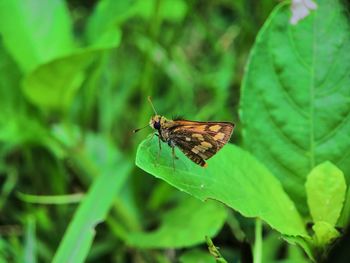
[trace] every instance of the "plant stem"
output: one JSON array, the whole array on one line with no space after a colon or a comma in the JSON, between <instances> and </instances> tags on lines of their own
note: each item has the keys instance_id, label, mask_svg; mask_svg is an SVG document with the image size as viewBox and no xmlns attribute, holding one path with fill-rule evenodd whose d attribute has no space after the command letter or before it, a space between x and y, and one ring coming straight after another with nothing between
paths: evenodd
<instances>
[{"instance_id":1,"label":"plant stem","mask_svg":"<svg viewBox=\"0 0 350 263\"><path fill-rule=\"evenodd\" d=\"M261 263L262 261L262 221L258 218L256 219L255 228L255 238L253 256L253 262L256 263Z\"/></svg>"}]
</instances>

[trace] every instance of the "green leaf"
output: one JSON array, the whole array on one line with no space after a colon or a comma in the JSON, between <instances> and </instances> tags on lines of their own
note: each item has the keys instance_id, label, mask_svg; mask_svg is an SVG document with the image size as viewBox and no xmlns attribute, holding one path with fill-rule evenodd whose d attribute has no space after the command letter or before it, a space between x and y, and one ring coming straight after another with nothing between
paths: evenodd
<instances>
[{"instance_id":1,"label":"green leaf","mask_svg":"<svg viewBox=\"0 0 350 263\"><path fill-rule=\"evenodd\" d=\"M179 160L176 160L176 170L173 169L171 157L171 151L169 147L163 147L160 155L158 159L158 142L155 137L152 142L147 139L140 144L137 152L136 163L142 169L158 178L162 179L179 189L188 193L201 200L214 199L219 201L227 205L236 210L246 217L258 217L264 220L272 227L284 234L307 236L301 219L293 203L286 194L277 179L259 162L250 154L231 144L225 146L216 156L209 160L207 168L203 168L195 164L181 153L177 153Z\"/></svg>"},{"instance_id":2,"label":"green leaf","mask_svg":"<svg viewBox=\"0 0 350 263\"><path fill-rule=\"evenodd\" d=\"M243 124L244 145L259 159L264 162L279 179L301 211L307 213L306 198L304 186L305 178L312 168L326 160L330 160L344 171L349 182L350 176L350 157L348 153L350 146L349 136L350 132L350 94L348 73L350 69L350 47L349 22L341 4L336 0L321 0L317 2L318 8L295 26L289 24L290 15L290 6L286 4L279 5L269 17L259 34L253 47L243 83L240 113Z\"/></svg>"},{"instance_id":3,"label":"green leaf","mask_svg":"<svg viewBox=\"0 0 350 263\"><path fill-rule=\"evenodd\" d=\"M329 223L331 226L335 226L340 215L345 197L346 187L344 176L342 171L330 162L324 162L314 168L308 176L306 182L307 202L314 222L321 221Z\"/></svg>"},{"instance_id":4,"label":"green leaf","mask_svg":"<svg viewBox=\"0 0 350 263\"><path fill-rule=\"evenodd\" d=\"M116 150L102 138L97 136L89 135L87 139L87 148L88 158L85 162L86 167L91 168L90 172L98 175L94 181L83 201L79 206L72 220L69 225L56 253L53 260L54 263L67 262L78 263L83 261L84 263L95 235L95 227L104 221L110 208L117 194L121 188L131 168L130 164L124 160ZM87 160L90 162L88 165Z\"/></svg>"},{"instance_id":5,"label":"green leaf","mask_svg":"<svg viewBox=\"0 0 350 263\"><path fill-rule=\"evenodd\" d=\"M326 222L322 221L318 221L312 227L315 233L315 237L316 245L322 247L328 244L340 235L338 231L330 224Z\"/></svg>"},{"instance_id":6,"label":"green leaf","mask_svg":"<svg viewBox=\"0 0 350 263\"><path fill-rule=\"evenodd\" d=\"M0 2L0 33L7 48L24 73L31 71L39 64L47 62L52 59L66 54L72 51L74 46L72 35L71 21L69 16L69 12L64 1L49 1L39 2L35 0L6 0Z\"/></svg>"},{"instance_id":7,"label":"green leaf","mask_svg":"<svg viewBox=\"0 0 350 263\"><path fill-rule=\"evenodd\" d=\"M28 99L37 106L46 109L65 110L70 105L75 94L84 80L84 76L83 71L95 57L110 49L118 46L120 41L121 36L119 31L115 31L105 35L93 46L81 50L64 57L58 58L47 63L39 66L26 77L23 84L23 90Z\"/></svg>"},{"instance_id":8,"label":"green leaf","mask_svg":"<svg viewBox=\"0 0 350 263\"><path fill-rule=\"evenodd\" d=\"M204 242L204 236L215 236L224 224L227 214L225 208L221 205L214 202L210 201L204 203L193 198L187 198L175 208L164 214L159 228L150 232L131 233L128 237L128 245L144 248L178 248L192 246Z\"/></svg>"}]
</instances>

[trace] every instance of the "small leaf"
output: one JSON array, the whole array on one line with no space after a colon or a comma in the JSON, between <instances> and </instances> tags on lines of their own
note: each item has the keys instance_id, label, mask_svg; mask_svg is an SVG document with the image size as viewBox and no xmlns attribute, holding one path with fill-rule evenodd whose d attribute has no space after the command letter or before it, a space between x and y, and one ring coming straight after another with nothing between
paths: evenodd
<instances>
[{"instance_id":1,"label":"small leaf","mask_svg":"<svg viewBox=\"0 0 350 263\"><path fill-rule=\"evenodd\" d=\"M312 227L315 233L315 239L316 245L322 247L329 244L332 241L338 237L339 237L339 232L330 224L326 222L322 221L318 221Z\"/></svg>"},{"instance_id":2,"label":"small leaf","mask_svg":"<svg viewBox=\"0 0 350 263\"><path fill-rule=\"evenodd\" d=\"M308 176L306 182L307 200L313 220L314 222L321 221L329 223L331 226L335 226L343 206L343 204L345 197L346 185L343 173L342 171L330 162L324 162L314 168Z\"/></svg>"},{"instance_id":3,"label":"small leaf","mask_svg":"<svg viewBox=\"0 0 350 263\"><path fill-rule=\"evenodd\" d=\"M243 215L249 217L259 217L265 221L274 228L284 234L307 236L301 219L293 203L282 189L281 185L275 177L259 162L251 155L236 146L230 144L225 146L218 154L208 161L208 168L203 168L198 166L181 153L177 153L179 160L176 160L176 170L173 169L171 157L171 151L169 147L163 147L158 159L158 142L155 137L151 142L147 139L140 144L138 150L136 160L136 164L147 172L155 176L164 180L175 187L192 195L201 200L214 199L219 201L238 211Z\"/></svg>"},{"instance_id":4,"label":"small leaf","mask_svg":"<svg viewBox=\"0 0 350 263\"><path fill-rule=\"evenodd\" d=\"M214 237L224 224L227 215L226 210L223 206L212 201L209 201L204 203L193 198L186 198L180 205L167 213L163 216L161 224L159 228L151 232L131 233L128 238L128 243L133 246L144 248L177 248L190 246L204 242L204 238L206 235Z\"/></svg>"}]
</instances>

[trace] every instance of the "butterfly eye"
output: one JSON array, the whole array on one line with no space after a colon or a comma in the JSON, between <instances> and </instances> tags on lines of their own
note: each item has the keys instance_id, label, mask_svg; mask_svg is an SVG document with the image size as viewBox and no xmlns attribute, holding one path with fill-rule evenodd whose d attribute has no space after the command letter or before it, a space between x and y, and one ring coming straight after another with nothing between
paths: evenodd
<instances>
[{"instance_id":1,"label":"butterfly eye","mask_svg":"<svg viewBox=\"0 0 350 263\"><path fill-rule=\"evenodd\" d=\"M155 121L153 125L154 129L155 129L159 130L161 126L160 123L160 121L156 122Z\"/></svg>"}]
</instances>

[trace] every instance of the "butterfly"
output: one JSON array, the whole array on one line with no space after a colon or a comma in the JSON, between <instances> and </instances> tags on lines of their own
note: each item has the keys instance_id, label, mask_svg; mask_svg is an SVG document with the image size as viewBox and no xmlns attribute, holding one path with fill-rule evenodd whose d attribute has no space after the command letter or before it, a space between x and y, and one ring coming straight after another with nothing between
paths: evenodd
<instances>
[{"instance_id":1,"label":"butterfly","mask_svg":"<svg viewBox=\"0 0 350 263\"><path fill-rule=\"evenodd\" d=\"M230 122L207 122L193 121L181 119L168 119L164 116L158 115L152 102L150 97L147 97L154 111L155 115L150 118L149 126L156 131L154 135L158 136L159 150L161 150L161 142L167 143L172 148L173 164L175 169L175 159L177 159L175 152L175 147L177 147L191 160L195 163L203 167L207 166L206 160L207 160L213 156L229 141L233 131L234 124ZM146 127L134 130L136 132Z\"/></svg>"}]
</instances>

